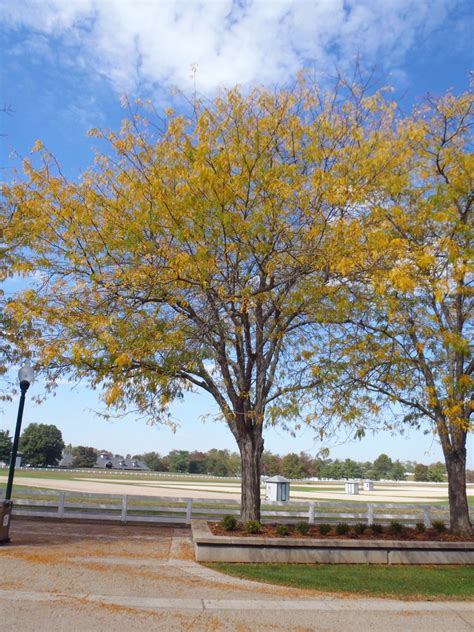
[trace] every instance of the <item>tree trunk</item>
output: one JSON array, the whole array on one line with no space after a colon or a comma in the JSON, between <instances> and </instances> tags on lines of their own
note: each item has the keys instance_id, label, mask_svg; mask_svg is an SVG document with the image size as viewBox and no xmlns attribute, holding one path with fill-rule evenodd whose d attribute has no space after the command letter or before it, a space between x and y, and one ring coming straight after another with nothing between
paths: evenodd
<instances>
[{"instance_id":1,"label":"tree trunk","mask_svg":"<svg viewBox=\"0 0 474 632\"><path fill-rule=\"evenodd\" d=\"M466 490L466 448L463 446L456 449L453 448L445 453L445 458L448 477L448 487L451 529L454 533L461 534L472 534L472 526L470 521L468 504Z\"/></svg>"},{"instance_id":2,"label":"tree trunk","mask_svg":"<svg viewBox=\"0 0 474 632\"><path fill-rule=\"evenodd\" d=\"M255 520L260 521L260 503L261 505L260 491L261 457L263 450L263 441L259 427L254 427L240 436L238 442L241 458L241 519L244 523L249 520Z\"/></svg>"}]
</instances>

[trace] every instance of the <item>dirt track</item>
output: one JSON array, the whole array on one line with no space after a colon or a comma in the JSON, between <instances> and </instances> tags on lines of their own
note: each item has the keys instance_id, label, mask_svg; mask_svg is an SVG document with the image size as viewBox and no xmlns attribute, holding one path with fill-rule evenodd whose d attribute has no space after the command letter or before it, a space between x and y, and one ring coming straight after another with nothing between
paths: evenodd
<instances>
[{"instance_id":1,"label":"dirt track","mask_svg":"<svg viewBox=\"0 0 474 632\"><path fill-rule=\"evenodd\" d=\"M216 499L221 498L238 499L241 494L234 492L235 493L224 492L214 493L207 491L202 488L198 490L190 489L183 489L180 483L177 484L177 488L157 487L150 487L146 485L139 485L135 483L111 483L100 481L97 482L85 479L70 480L42 479L31 477L23 477L20 479L16 479L17 484L21 484L30 487L69 491L123 495L133 495L155 497L159 496L170 497L211 498ZM6 477L0 477L0 481L6 481Z\"/></svg>"},{"instance_id":2,"label":"dirt track","mask_svg":"<svg viewBox=\"0 0 474 632\"><path fill-rule=\"evenodd\" d=\"M223 483L210 484L184 481L123 481L119 479L82 478L66 480L31 477L16 478L16 483L32 487L91 493L102 493L106 494L175 497L221 499L239 499L240 491L238 487ZM355 496L348 496L344 492L324 491L297 491L291 492L291 498L295 500L340 500L350 502L395 502L406 503L444 499L447 503L447 490L445 486L436 488L428 487L385 487L369 492L362 492ZM467 491L468 495L474 496L474 487L470 486ZM6 481L6 476L0 476L0 481Z\"/></svg>"}]
</instances>

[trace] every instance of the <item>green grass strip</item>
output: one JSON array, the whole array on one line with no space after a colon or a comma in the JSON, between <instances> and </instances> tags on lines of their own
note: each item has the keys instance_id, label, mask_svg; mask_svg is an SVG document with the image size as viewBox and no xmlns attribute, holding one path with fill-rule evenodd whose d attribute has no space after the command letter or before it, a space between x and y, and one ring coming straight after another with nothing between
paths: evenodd
<instances>
[{"instance_id":1,"label":"green grass strip","mask_svg":"<svg viewBox=\"0 0 474 632\"><path fill-rule=\"evenodd\" d=\"M437 598L457 600L474 600L474 566L411 566L295 564L254 564L232 563L209 563L205 566L232 576L267 583L331 593L348 593L371 597L381 597L411 599L432 599Z\"/></svg>"}]
</instances>

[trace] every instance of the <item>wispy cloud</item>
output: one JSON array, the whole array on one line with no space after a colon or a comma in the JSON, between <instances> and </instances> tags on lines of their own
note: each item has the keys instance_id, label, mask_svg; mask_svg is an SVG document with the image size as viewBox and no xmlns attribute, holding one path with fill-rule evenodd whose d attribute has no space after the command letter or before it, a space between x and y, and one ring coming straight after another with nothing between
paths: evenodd
<instances>
[{"instance_id":1,"label":"wispy cloud","mask_svg":"<svg viewBox=\"0 0 474 632\"><path fill-rule=\"evenodd\" d=\"M301 67L310 65L323 70L352 64L358 52L366 63L376 63L383 69L393 69L401 64L417 40L426 37L445 19L459 0L177 0L173 1L135 0L0 0L5 25L9 28L26 28L42 36L41 47L46 36L52 46L60 46L62 55L70 57L92 72L106 76L118 91L137 91L138 87L149 89L174 85L188 91L191 85L190 65L197 65L197 83L200 91L209 92L222 85L286 82Z\"/></svg>"}]
</instances>

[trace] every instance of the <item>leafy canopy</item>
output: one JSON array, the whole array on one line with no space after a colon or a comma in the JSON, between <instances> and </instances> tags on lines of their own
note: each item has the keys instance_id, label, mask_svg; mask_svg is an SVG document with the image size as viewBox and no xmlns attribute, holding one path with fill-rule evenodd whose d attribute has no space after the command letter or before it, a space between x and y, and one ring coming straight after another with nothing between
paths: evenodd
<instances>
[{"instance_id":1,"label":"leafy canopy","mask_svg":"<svg viewBox=\"0 0 474 632\"><path fill-rule=\"evenodd\" d=\"M46 424L30 423L23 432L20 438L20 450L23 456L23 462L35 466L57 465L61 458L65 445L63 441L61 431L55 426L51 424Z\"/></svg>"},{"instance_id":2,"label":"leafy canopy","mask_svg":"<svg viewBox=\"0 0 474 632\"><path fill-rule=\"evenodd\" d=\"M64 179L54 158L37 143L43 166L25 163L27 178L6 190L11 209L22 209L10 234L29 234L29 256L16 264L23 272L41 271L41 281L9 305L16 319L29 319L39 328L36 343L39 363L54 377L54 371L68 369L77 377L87 377L94 386L105 385L105 403L122 411L131 403L151 419L164 421L169 403L189 388L201 388L212 394L238 442L249 429L263 424L298 420L312 398L309 391L318 387L323 379L312 372L307 349L322 316L317 309L325 298L337 305L338 297L331 283L333 270L349 248L358 225L359 207L375 185L373 175L383 171L393 151L385 137L393 122L393 107L377 94L368 98L356 87L324 94L302 78L292 92L256 90L246 97L236 89L223 93L210 104L194 103L194 112L189 118L169 111L166 120L154 126L135 112L118 133L92 130L91 134L109 142L111 154L96 156L96 165L78 182Z\"/></svg>"},{"instance_id":3,"label":"leafy canopy","mask_svg":"<svg viewBox=\"0 0 474 632\"><path fill-rule=\"evenodd\" d=\"M332 355L324 367L340 387L334 409L343 417L377 416L385 404L406 412L405 421L415 424L422 420L430 422L438 433L445 452L455 449L455 445L471 428L474 359L472 354L473 324L473 268L472 264L474 165L472 149L473 99L468 93L457 98L449 94L442 99L429 101L412 117L399 121L387 138L396 150L390 162L391 172L387 178L378 178L376 190L365 199L358 232L354 232L348 267L344 258L339 261L335 283L339 288L339 304L328 304L327 327L331 341Z\"/></svg>"}]
</instances>

